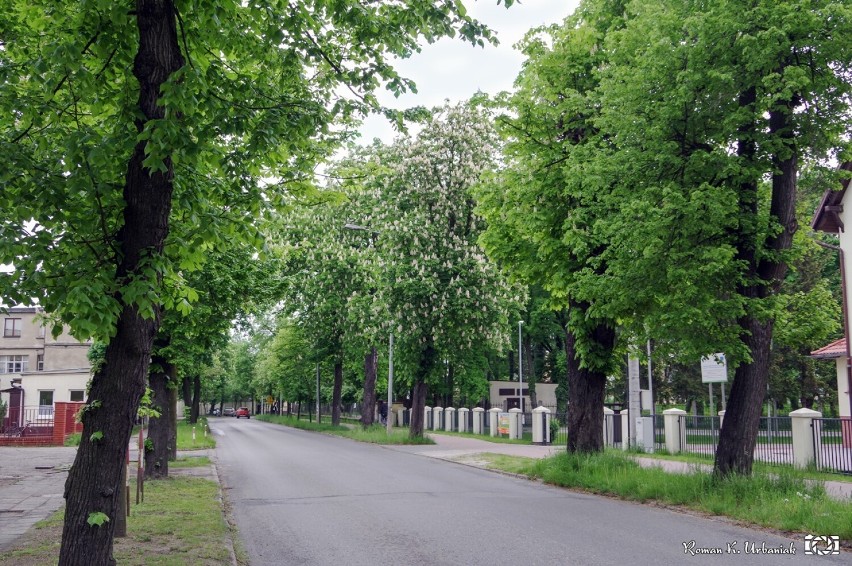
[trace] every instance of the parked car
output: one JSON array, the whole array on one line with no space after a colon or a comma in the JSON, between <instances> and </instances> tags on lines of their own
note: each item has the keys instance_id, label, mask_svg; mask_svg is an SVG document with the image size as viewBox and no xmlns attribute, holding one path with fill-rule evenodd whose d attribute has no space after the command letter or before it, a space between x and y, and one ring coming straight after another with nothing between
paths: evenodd
<instances>
[{"instance_id":1,"label":"parked car","mask_svg":"<svg viewBox=\"0 0 852 566\"><path fill-rule=\"evenodd\" d=\"M246 418L250 418L250 413L248 408L244 407L241 407L236 410L236 415L235 413L236 418L244 417Z\"/></svg>"},{"instance_id":2,"label":"parked car","mask_svg":"<svg viewBox=\"0 0 852 566\"><path fill-rule=\"evenodd\" d=\"M234 416L235 414L235 409L231 407L226 407L223 412L223 416Z\"/></svg>"}]
</instances>

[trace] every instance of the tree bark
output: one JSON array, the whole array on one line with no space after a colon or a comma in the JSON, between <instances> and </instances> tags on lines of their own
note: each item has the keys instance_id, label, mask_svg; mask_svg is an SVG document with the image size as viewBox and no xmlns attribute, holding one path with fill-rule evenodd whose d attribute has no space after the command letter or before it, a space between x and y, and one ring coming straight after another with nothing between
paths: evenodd
<instances>
[{"instance_id":1,"label":"tree bark","mask_svg":"<svg viewBox=\"0 0 852 566\"><path fill-rule=\"evenodd\" d=\"M196 374L193 378L193 395L190 416L190 424L197 424L200 412L201 381L200 375Z\"/></svg>"},{"instance_id":2,"label":"tree bark","mask_svg":"<svg viewBox=\"0 0 852 566\"><path fill-rule=\"evenodd\" d=\"M746 304L747 314L739 320L742 339L751 354L752 360L737 367L716 452L714 473L721 476L736 474L745 475L751 474L763 399L766 392L770 363L770 351L774 318L755 313L754 305ZM778 291L788 268L779 253L790 248L797 227L795 215L796 183L798 165L794 134L789 119L796 101L790 101L788 108L771 110L769 119L770 133L779 137L784 143L781 151L786 152L775 157L770 210L770 219L776 222L781 229L767 238L763 253L757 254L756 236L747 232L741 234L741 245L738 250L738 259L745 261L747 268L746 279L738 291L750 302L763 299ZM757 203L757 181L745 182L743 206L756 217ZM737 153L748 161L754 153L754 145L747 133ZM751 105L755 100L753 88L741 97L741 105Z\"/></svg>"},{"instance_id":3,"label":"tree bark","mask_svg":"<svg viewBox=\"0 0 852 566\"><path fill-rule=\"evenodd\" d=\"M411 438L422 438L424 433L424 415L425 403L428 390L426 379L431 372L435 362L436 356L436 352L431 342L429 342L420 355L420 360L414 378L414 383L410 421L410 429L409 434Z\"/></svg>"},{"instance_id":4,"label":"tree bark","mask_svg":"<svg viewBox=\"0 0 852 566\"><path fill-rule=\"evenodd\" d=\"M365 357L364 368L365 366L365 376L363 394L363 402L361 412L361 423L364 428L371 426L374 422L374 417L376 401L376 395L375 391L377 374L377 367L378 355L376 347L372 346L369 353Z\"/></svg>"},{"instance_id":5,"label":"tree bark","mask_svg":"<svg viewBox=\"0 0 852 566\"><path fill-rule=\"evenodd\" d=\"M86 410L82 416L83 430L82 439L65 485L66 507L59 561L60 566L89 566L114 565L113 540L118 498L124 497L124 487L121 481L132 428L145 387L153 342L159 325L158 316L147 318L134 306L118 295L122 308L116 326L116 332L107 347L103 366L93 377ZM116 237L122 257L116 271L116 281L123 283L131 276L137 276L140 266L151 256L161 255L167 234L172 192L172 163L166 159L166 172L154 172L143 166L146 142L140 141L136 146L128 164L123 193L124 200L123 225ZM136 0L136 12L139 41L133 72L139 83L139 110L145 120L164 118L164 109L157 104L161 87L184 63L177 40L175 9L172 0ZM99 524L89 524L89 520L102 517L102 513L108 520ZM135 123L139 132L145 127L141 116Z\"/></svg>"},{"instance_id":6,"label":"tree bark","mask_svg":"<svg viewBox=\"0 0 852 566\"><path fill-rule=\"evenodd\" d=\"M599 452L603 450L603 410L607 377L606 373L585 367L581 367L576 348L576 336L570 329L566 334L565 346L568 371L569 394L568 421L567 426L568 432L567 451L573 453L584 453ZM602 350L612 351L615 341L615 331L607 325L599 324L591 333L590 338L599 345Z\"/></svg>"},{"instance_id":7,"label":"tree bark","mask_svg":"<svg viewBox=\"0 0 852 566\"><path fill-rule=\"evenodd\" d=\"M343 380L343 365L342 360L336 360L334 367L334 377L332 401L332 425L336 426L340 425L341 411L341 396Z\"/></svg>"},{"instance_id":8,"label":"tree bark","mask_svg":"<svg viewBox=\"0 0 852 566\"><path fill-rule=\"evenodd\" d=\"M192 385L191 376L184 374L181 383L182 396L185 407L192 407Z\"/></svg>"},{"instance_id":9,"label":"tree bark","mask_svg":"<svg viewBox=\"0 0 852 566\"><path fill-rule=\"evenodd\" d=\"M155 409L160 412L160 417L150 417L144 453L144 470L146 479L156 479L168 477L169 471L168 464L171 454L171 401L169 391L169 378L168 363L164 358L157 356L151 361L160 366L161 370L152 372L149 377L149 386L152 391L152 404Z\"/></svg>"}]
</instances>

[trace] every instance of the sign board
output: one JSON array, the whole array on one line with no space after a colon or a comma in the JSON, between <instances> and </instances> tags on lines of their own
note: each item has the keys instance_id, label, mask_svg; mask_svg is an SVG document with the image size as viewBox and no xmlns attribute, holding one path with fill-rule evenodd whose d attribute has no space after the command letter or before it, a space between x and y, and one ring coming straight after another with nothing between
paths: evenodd
<instances>
[{"instance_id":1,"label":"sign board","mask_svg":"<svg viewBox=\"0 0 852 566\"><path fill-rule=\"evenodd\" d=\"M701 358L701 365L702 383L723 383L727 382L727 365L724 353L717 353L710 356Z\"/></svg>"},{"instance_id":2,"label":"sign board","mask_svg":"<svg viewBox=\"0 0 852 566\"><path fill-rule=\"evenodd\" d=\"M505 434L508 435L510 426L509 421L510 413L500 413L498 417L498 434L501 435Z\"/></svg>"}]
</instances>

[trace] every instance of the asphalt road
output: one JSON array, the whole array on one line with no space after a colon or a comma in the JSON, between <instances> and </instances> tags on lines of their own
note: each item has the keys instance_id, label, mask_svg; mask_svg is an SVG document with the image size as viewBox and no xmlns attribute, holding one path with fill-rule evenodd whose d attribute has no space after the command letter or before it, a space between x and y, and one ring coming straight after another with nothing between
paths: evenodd
<instances>
[{"instance_id":1,"label":"asphalt road","mask_svg":"<svg viewBox=\"0 0 852 566\"><path fill-rule=\"evenodd\" d=\"M803 538L791 539L734 525L724 520L698 517L663 509L568 491L517 478L411 453L410 449L396 450L244 419L211 419L211 428L217 436L216 456L220 477L252 566L302 564L310 565L437 564L609 565L754 564L850 564L850 556L804 556ZM795 555L753 554L750 549L795 549ZM705 555L701 552L717 550L722 554Z\"/></svg>"}]
</instances>

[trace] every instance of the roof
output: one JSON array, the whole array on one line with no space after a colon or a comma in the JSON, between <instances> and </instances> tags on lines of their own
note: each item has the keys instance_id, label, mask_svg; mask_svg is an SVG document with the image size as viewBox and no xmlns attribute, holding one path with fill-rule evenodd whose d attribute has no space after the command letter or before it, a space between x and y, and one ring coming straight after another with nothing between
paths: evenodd
<instances>
[{"instance_id":1,"label":"roof","mask_svg":"<svg viewBox=\"0 0 852 566\"><path fill-rule=\"evenodd\" d=\"M838 233L844 230L843 224L839 217L839 213L843 210L842 205L842 201L851 179L847 177L841 180L839 191L831 188L826 190L819 205L816 210L811 225L814 230L832 233ZM852 162L845 162L838 169L852 172Z\"/></svg>"},{"instance_id":2,"label":"roof","mask_svg":"<svg viewBox=\"0 0 852 566\"><path fill-rule=\"evenodd\" d=\"M847 355L846 338L841 338L817 350L811 352L811 357L819 359L826 359L846 357Z\"/></svg>"}]
</instances>

